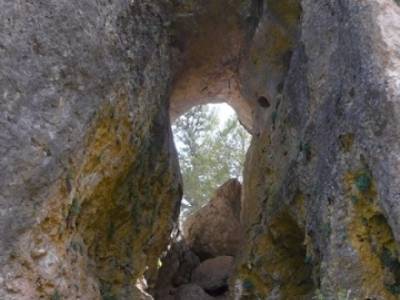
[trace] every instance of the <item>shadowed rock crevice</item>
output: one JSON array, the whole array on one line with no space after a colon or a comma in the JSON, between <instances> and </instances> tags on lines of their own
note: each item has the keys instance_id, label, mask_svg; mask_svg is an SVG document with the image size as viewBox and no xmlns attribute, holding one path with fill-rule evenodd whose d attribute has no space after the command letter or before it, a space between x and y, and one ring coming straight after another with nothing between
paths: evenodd
<instances>
[{"instance_id":1,"label":"shadowed rock crevice","mask_svg":"<svg viewBox=\"0 0 400 300\"><path fill-rule=\"evenodd\" d=\"M263 231L261 226L254 226L250 234L250 238L254 244L249 255L251 262L239 268L237 275L238 279L234 283L240 295L241 299L254 299L254 297L273 299L309 299L314 295L313 266L310 257L307 256L307 251L305 243L305 235L304 231L287 212L283 211L272 218L268 223L267 228L267 233Z\"/></svg>"},{"instance_id":2,"label":"shadowed rock crevice","mask_svg":"<svg viewBox=\"0 0 400 300\"><path fill-rule=\"evenodd\" d=\"M241 226L239 221L241 192L241 183L236 179L231 179L218 188L210 202L184 220L183 225L183 235L173 242L166 256L162 261L162 266L159 273L155 289L156 299L181 299L183 293L188 297L183 299L201 300L202 295L208 299L229 299L229 278L233 274L234 264L234 257L238 255L243 242L243 235Z\"/></svg>"}]
</instances>

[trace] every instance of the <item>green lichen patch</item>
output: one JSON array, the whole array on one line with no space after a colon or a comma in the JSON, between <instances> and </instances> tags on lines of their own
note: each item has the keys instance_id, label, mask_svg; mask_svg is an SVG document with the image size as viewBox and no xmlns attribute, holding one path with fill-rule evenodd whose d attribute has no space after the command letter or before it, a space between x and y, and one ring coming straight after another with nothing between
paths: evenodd
<instances>
[{"instance_id":1,"label":"green lichen patch","mask_svg":"<svg viewBox=\"0 0 400 300\"><path fill-rule=\"evenodd\" d=\"M371 187L372 179L370 174L366 172L364 172L360 174L355 178L355 184L358 190L363 193L367 192L370 188Z\"/></svg>"},{"instance_id":2,"label":"green lichen patch","mask_svg":"<svg viewBox=\"0 0 400 300\"><path fill-rule=\"evenodd\" d=\"M312 154L311 145L309 143L305 142L300 142L299 147L299 151L304 154L305 159L308 161L310 161L312 158Z\"/></svg>"},{"instance_id":3,"label":"green lichen patch","mask_svg":"<svg viewBox=\"0 0 400 300\"><path fill-rule=\"evenodd\" d=\"M278 112L277 111L273 111L271 115L272 125L273 129L275 129L277 119L278 115Z\"/></svg>"},{"instance_id":4,"label":"green lichen patch","mask_svg":"<svg viewBox=\"0 0 400 300\"><path fill-rule=\"evenodd\" d=\"M245 291L252 291L250 290L254 289L254 283L249 279L247 278L243 280L242 286Z\"/></svg>"},{"instance_id":5,"label":"green lichen patch","mask_svg":"<svg viewBox=\"0 0 400 300\"><path fill-rule=\"evenodd\" d=\"M323 225L322 223L322 228L321 228L324 235L324 236L329 237L331 235L332 231L330 223L324 223Z\"/></svg>"},{"instance_id":6,"label":"green lichen patch","mask_svg":"<svg viewBox=\"0 0 400 300\"><path fill-rule=\"evenodd\" d=\"M350 152L352 147L354 143L354 134L350 133L346 133L339 136L339 140L340 146L342 150L343 151L347 153L348 152Z\"/></svg>"},{"instance_id":7,"label":"green lichen patch","mask_svg":"<svg viewBox=\"0 0 400 300\"><path fill-rule=\"evenodd\" d=\"M50 300L61 300L62 298L62 297L59 291L57 290L59 289L55 289L55 290L52 295L51 294Z\"/></svg>"}]
</instances>

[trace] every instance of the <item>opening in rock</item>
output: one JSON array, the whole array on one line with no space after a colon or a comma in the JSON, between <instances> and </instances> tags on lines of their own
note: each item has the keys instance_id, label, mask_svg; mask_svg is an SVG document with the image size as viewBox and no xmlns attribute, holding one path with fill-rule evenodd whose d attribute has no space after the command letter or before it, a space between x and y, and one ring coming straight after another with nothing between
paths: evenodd
<instances>
[{"instance_id":1,"label":"opening in rock","mask_svg":"<svg viewBox=\"0 0 400 300\"><path fill-rule=\"evenodd\" d=\"M239 122L235 113L231 107L225 104L209 104L193 108L176 120L173 129L176 146L178 151L183 182L183 197L181 207L180 227L182 234L172 244L165 258L162 259L162 266L159 273L155 291L155 298L160 300L172 295L176 299L191 299L189 295L195 294L204 299L211 299L218 296L228 297L229 289L228 280L232 274L234 258L238 252L243 240L243 236L240 223L241 180L245 156L251 137Z\"/></svg>"},{"instance_id":2,"label":"opening in rock","mask_svg":"<svg viewBox=\"0 0 400 300\"><path fill-rule=\"evenodd\" d=\"M270 107L270 103L266 97L262 96L258 98L258 102L261 107L266 108Z\"/></svg>"},{"instance_id":3,"label":"opening in rock","mask_svg":"<svg viewBox=\"0 0 400 300\"><path fill-rule=\"evenodd\" d=\"M205 205L212 196L217 188L231 178L242 179L242 172L246 153L250 140L250 135L240 124L234 111L228 104L209 104L197 106L193 108L176 120L173 126L174 137L179 156L184 188L181 210L181 222L187 216Z\"/></svg>"}]
</instances>

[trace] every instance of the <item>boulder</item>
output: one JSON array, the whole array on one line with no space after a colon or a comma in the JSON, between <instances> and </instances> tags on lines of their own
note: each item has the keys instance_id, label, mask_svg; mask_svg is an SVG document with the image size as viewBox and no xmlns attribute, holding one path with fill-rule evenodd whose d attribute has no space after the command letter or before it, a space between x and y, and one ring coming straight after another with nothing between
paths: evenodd
<instances>
[{"instance_id":1,"label":"boulder","mask_svg":"<svg viewBox=\"0 0 400 300\"><path fill-rule=\"evenodd\" d=\"M190 283L192 271L200 264L200 260L187 246L184 240L179 240L172 243L171 247L167 255L162 260L162 266L159 271L155 289L155 298L162 300L168 299L175 294L177 287Z\"/></svg>"},{"instance_id":2,"label":"boulder","mask_svg":"<svg viewBox=\"0 0 400 300\"><path fill-rule=\"evenodd\" d=\"M233 268L233 256L221 256L206 260L199 265L192 273L192 282L198 285L210 294L215 296L223 294L228 290L228 279L232 272Z\"/></svg>"},{"instance_id":3,"label":"boulder","mask_svg":"<svg viewBox=\"0 0 400 300\"><path fill-rule=\"evenodd\" d=\"M215 298L209 295L199 286L195 284L187 284L182 286L178 289L177 294L175 299L178 300L210 300L215 299Z\"/></svg>"},{"instance_id":4,"label":"boulder","mask_svg":"<svg viewBox=\"0 0 400 300\"><path fill-rule=\"evenodd\" d=\"M237 179L230 179L217 190L210 202L195 213L187 218L183 225L183 233L188 246L202 259L225 255L235 256L240 247L243 236L239 218L240 218L241 184Z\"/></svg>"}]
</instances>

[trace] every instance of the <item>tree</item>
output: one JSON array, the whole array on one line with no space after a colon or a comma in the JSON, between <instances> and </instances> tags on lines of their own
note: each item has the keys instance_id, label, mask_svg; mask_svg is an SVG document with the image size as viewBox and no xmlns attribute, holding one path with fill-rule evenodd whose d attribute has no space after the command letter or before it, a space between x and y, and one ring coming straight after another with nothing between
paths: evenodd
<instances>
[{"instance_id":1,"label":"tree","mask_svg":"<svg viewBox=\"0 0 400 300\"><path fill-rule=\"evenodd\" d=\"M241 178L245 156L250 141L250 137L246 130L242 127L234 115L221 124L218 119L217 111L207 106L197 106L179 118L173 126L173 130L176 144L178 149L180 165L183 178L184 190L182 209L184 215L195 211L206 203L212 195L215 190L227 180L234 177Z\"/></svg>"}]
</instances>

